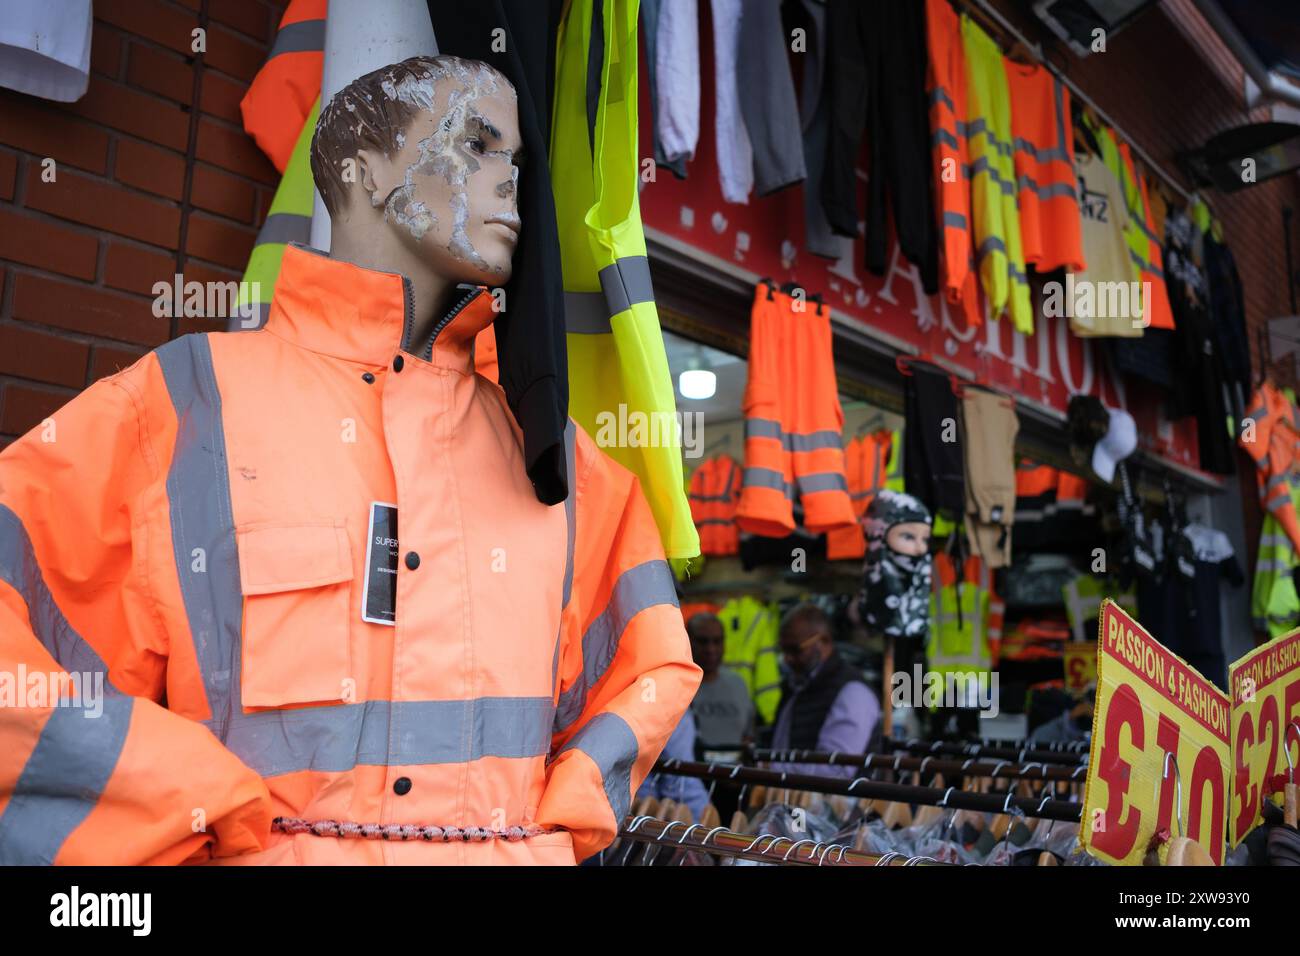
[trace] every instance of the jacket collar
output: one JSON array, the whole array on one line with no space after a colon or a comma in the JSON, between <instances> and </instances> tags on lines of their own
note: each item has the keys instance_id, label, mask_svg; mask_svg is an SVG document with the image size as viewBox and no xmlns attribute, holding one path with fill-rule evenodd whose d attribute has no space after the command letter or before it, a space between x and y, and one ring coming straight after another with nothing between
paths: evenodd
<instances>
[{"instance_id":1,"label":"jacket collar","mask_svg":"<svg viewBox=\"0 0 1300 956\"><path fill-rule=\"evenodd\" d=\"M295 243L286 245L265 330L308 350L359 363L380 366L389 364L400 351L435 365L470 373L473 369L473 341L478 332L493 322L492 298L483 287L462 284L454 290L451 306L434 327L431 339L417 344L410 341L413 331L412 298L409 280L400 274L375 271L330 257L319 250Z\"/></svg>"}]
</instances>

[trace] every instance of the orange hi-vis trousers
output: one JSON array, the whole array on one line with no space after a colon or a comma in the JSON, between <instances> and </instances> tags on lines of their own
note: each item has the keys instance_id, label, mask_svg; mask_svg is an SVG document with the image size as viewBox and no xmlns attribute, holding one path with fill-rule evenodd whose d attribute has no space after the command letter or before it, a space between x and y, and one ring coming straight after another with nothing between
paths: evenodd
<instances>
[{"instance_id":1,"label":"orange hi-vis trousers","mask_svg":"<svg viewBox=\"0 0 1300 956\"><path fill-rule=\"evenodd\" d=\"M735 515L739 529L764 536L783 537L795 530L794 499L798 495L804 511L803 526L813 534L851 525L856 521L848 491L842 439L843 417L836 386L829 309L817 303L802 301L760 282L756 287L751 319L751 343L748 378L744 400L745 430L745 464L741 498Z\"/></svg>"}]
</instances>

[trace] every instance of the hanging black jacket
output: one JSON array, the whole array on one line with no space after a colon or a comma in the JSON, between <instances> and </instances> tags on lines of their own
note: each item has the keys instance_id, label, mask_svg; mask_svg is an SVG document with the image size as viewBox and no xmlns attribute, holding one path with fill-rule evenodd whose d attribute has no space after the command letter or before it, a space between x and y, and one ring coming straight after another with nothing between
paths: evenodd
<instances>
[{"instance_id":1,"label":"hanging black jacket","mask_svg":"<svg viewBox=\"0 0 1300 956\"><path fill-rule=\"evenodd\" d=\"M563 289L558 236L548 161L549 129L554 84L555 46L563 0L427 0L439 53L484 61L499 70L515 87L518 97L520 128L527 161L521 171L518 199L522 228L514 258L512 279L505 288L507 310L495 320L500 380L510 407L523 432L526 468L540 502L553 505L567 497L568 483L563 437L568 411L568 384Z\"/></svg>"}]
</instances>

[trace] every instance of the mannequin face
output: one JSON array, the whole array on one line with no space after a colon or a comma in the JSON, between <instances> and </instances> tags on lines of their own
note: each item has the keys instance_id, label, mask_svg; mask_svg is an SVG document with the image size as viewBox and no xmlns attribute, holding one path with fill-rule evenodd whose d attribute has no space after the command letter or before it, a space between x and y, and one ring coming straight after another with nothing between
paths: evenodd
<instances>
[{"instance_id":1,"label":"mannequin face","mask_svg":"<svg viewBox=\"0 0 1300 956\"><path fill-rule=\"evenodd\" d=\"M521 224L517 204L517 186L522 147L515 90L508 83L480 63L391 90L393 96L417 103L422 107L398 140L400 146L390 157L370 148L358 152L358 179L370 203L394 238L440 275L457 282L498 285L508 281Z\"/></svg>"},{"instance_id":2,"label":"mannequin face","mask_svg":"<svg viewBox=\"0 0 1300 956\"><path fill-rule=\"evenodd\" d=\"M928 551L931 534L931 526L923 522L904 522L895 525L888 530L885 540L887 547L896 553L912 557L920 557Z\"/></svg>"}]
</instances>

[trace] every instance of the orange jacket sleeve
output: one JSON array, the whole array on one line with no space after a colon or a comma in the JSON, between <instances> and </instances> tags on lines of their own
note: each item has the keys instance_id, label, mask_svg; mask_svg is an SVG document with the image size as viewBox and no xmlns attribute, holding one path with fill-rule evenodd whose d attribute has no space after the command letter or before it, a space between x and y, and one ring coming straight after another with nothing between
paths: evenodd
<instances>
[{"instance_id":1,"label":"orange jacket sleeve","mask_svg":"<svg viewBox=\"0 0 1300 956\"><path fill-rule=\"evenodd\" d=\"M169 409L156 358L151 354L117 375L101 380L0 453L0 864L126 864L179 862L195 855L225 855L258 849L269 835L270 798L260 777L230 753L202 723L165 709L170 646L151 588L150 527L166 509L166 461L159 459L176 422L144 409ZM78 706L57 703L60 687Z\"/></svg>"},{"instance_id":2,"label":"orange jacket sleeve","mask_svg":"<svg viewBox=\"0 0 1300 956\"><path fill-rule=\"evenodd\" d=\"M699 687L701 673L692 660L673 580L651 512L635 476L602 453L581 429L576 429L576 522L572 587L563 617L558 668L557 704L547 785L538 812L538 823L563 827L572 833L577 860L585 859L610 844L629 809L633 795L650 770Z\"/></svg>"}]
</instances>

